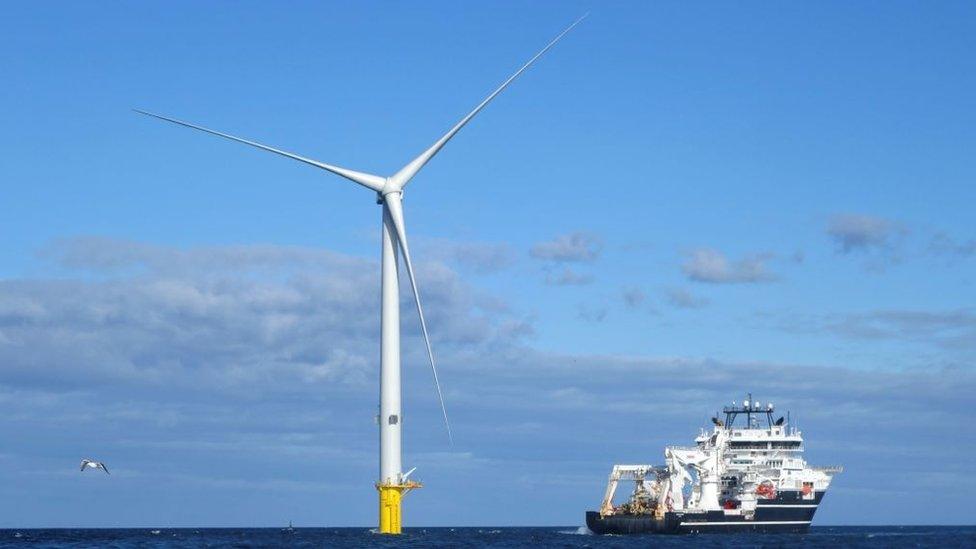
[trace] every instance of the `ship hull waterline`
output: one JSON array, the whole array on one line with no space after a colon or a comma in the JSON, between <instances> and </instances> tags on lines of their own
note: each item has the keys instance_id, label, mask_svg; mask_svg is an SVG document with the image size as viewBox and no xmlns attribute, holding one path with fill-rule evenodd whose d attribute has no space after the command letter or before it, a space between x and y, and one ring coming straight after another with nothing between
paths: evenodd
<instances>
[{"instance_id":1,"label":"ship hull waterline","mask_svg":"<svg viewBox=\"0 0 976 549\"><path fill-rule=\"evenodd\" d=\"M722 510L701 512L687 511L669 511L660 519L650 515L610 515L603 518L597 511L587 511L586 516L587 529L599 535L675 534L768 533L793 533L800 534L808 532L811 522L824 493L818 491L813 499L805 500L786 492L773 500L760 502L752 519L747 519L741 515L728 515Z\"/></svg>"}]
</instances>

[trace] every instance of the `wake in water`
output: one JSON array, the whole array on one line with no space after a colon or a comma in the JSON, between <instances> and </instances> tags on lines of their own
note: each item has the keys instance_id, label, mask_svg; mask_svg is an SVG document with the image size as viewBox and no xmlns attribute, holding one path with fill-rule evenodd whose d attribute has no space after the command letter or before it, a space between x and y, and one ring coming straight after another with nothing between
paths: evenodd
<instances>
[{"instance_id":1,"label":"wake in water","mask_svg":"<svg viewBox=\"0 0 976 549\"><path fill-rule=\"evenodd\" d=\"M585 526L581 526L574 530L566 530L558 531L559 534L576 535L594 535L594 533Z\"/></svg>"}]
</instances>

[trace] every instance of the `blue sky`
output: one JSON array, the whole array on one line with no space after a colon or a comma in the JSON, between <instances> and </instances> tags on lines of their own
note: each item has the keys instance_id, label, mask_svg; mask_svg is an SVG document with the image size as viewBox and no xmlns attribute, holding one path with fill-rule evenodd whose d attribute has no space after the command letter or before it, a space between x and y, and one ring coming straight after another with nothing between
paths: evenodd
<instances>
[{"instance_id":1,"label":"blue sky","mask_svg":"<svg viewBox=\"0 0 976 549\"><path fill-rule=\"evenodd\" d=\"M131 107L161 112L354 169L390 174L432 142L560 29L587 10L591 16L481 114L417 178L406 195L407 219L457 444L447 445L412 315L404 315L406 461L428 485L407 499L406 522L415 525L581 524L584 510L596 507L613 462L660 462L664 444L687 444L715 408L748 392L792 409L807 437L810 461L845 465L817 519L821 524L972 522L964 504L971 498L976 344L976 232L971 154L975 140L973 4L896 2L747 4L707 3L288 4L240 3L9 5L2 21L0 166L0 486L0 526L371 525L375 518L376 435L379 209L364 189L303 165L136 115ZM89 455L109 462L114 476L78 475L76 462Z\"/></svg>"}]
</instances>

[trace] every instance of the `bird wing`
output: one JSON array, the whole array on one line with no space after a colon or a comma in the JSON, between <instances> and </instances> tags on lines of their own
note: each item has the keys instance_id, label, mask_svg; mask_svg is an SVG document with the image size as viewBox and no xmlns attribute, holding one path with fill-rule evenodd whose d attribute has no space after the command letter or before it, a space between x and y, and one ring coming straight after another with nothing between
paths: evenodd
<instances>
[{"instance_id":1,"label":"bird wing","mask_svg":"<svg viewBox=\"0 0 976 549\"><path fill-rule=\"evenodd\" d=\"M105 471L106 474L110 474L108 468L103 463L99 463L98 466Z\"/></svg>"}]
</instances>

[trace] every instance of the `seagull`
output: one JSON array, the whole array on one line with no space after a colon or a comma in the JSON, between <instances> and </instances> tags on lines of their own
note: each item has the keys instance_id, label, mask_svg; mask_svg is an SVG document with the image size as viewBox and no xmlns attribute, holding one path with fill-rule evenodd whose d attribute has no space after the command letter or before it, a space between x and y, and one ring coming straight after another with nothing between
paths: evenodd
<instances>
[{"instance_id":1,"label":"seagull","mask_svg":"<svg viewBox=\"0 0 976 549\"><path fill-rule=\"evenodd\" d=\"M96 461L88 459L83 459L81 462L80 470L85 472L86 468L97 469L102 469L106 474L110 474L107 468L103 463Z\"/></svg>"}]
</instances>

